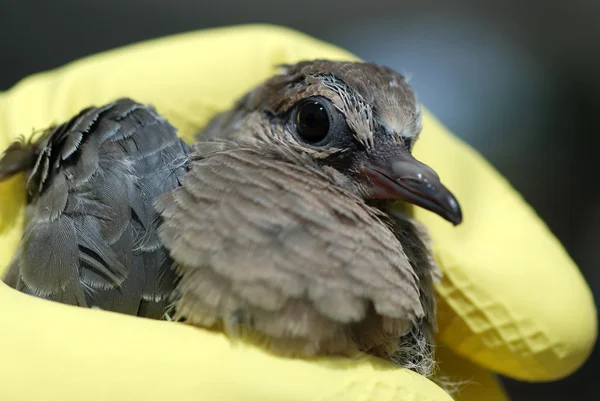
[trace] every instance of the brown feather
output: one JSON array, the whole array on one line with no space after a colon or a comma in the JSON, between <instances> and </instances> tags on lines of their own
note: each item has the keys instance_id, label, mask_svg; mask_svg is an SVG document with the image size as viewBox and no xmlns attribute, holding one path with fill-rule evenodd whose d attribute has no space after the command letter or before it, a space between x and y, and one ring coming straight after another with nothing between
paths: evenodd
<instances>
[{"instance_id":1,"label":"brown feather","mask_svg":"<svg viewBox=\"0 0 600 401\"><path fill-rule=\"evenodd\" d=\"M242 146L204 155L208 144L201 144L194 155L183 186L160 197L156 205L165 220L159 235L179 265L178 272L182 277L176 309L179 317L191 323L209 327L221 324L232 332L249 329L267 338L270 346L289 354L326 353L345 349L336 341L366 350L384 342L394 342L409 331L412 323L424 317L416 276L398 241L378 211L367 206L362 199L334 185L333 179L312 164L300 163L301 157L293 152ZM367 310L382 317L376 322L371 318L369 331L359 324L365 320Z\"/></svg>"}]
</instances>

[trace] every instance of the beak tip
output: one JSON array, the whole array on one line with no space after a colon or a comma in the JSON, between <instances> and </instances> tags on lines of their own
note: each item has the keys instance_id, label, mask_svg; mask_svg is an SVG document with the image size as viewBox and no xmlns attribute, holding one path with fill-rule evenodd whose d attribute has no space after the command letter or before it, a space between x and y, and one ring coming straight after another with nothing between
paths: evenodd
<instances>
[{"instance_id":1,"label":"beak tip","mask_svg":"<svg viewBox=\"0 0 600 401\"><path fill-rule=\"evenodd\" d=\"M457 226L461 224L463 220L462 210L459 204L453 195L449 194L448 198L447 198L445 207L446 211L444 218L453 224L453 226Z\"/></svg>"},{"instance_id":2,"label":"beak tip","mask_svg":"<svg viewBox=\"0 0 600 401\"><path fill-rule=\"evenodd\" d=\"M461 224L462 222L462 215L459 216L455 217L453 217L450 221L455 227Z\"/></svg>"}]
</instances>

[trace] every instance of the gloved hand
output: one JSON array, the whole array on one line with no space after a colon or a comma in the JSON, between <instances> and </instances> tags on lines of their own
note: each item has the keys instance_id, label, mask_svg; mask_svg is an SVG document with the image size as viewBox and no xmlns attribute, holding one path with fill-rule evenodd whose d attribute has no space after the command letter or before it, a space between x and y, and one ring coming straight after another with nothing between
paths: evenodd
<instances>
[{"instance_id":1,"label":"gloved hand","mask_svg":"<svg viewBox=\"0 0 600 401\"><path fill-rule=\"evenodd\" d=\"M437 287L439 298L439 350L441 374L457 381L471 380L455 398L462 400L501 400L506 398L491 371L524 380L552 380L568 375L584 362L596 339L596 314L591 293L578 270L555 238L506 181L477 153L449 133L431 114L425 111L423 132L414 154L441 174L461 203L465 222L456 228L426 210L415 208L416 217L428 226L434 241L435 254L445 277ZM224 335L179 324L142 319L103 311L89 310L45 301L20 293L0 283L0 355L0 399L29 401L38 399L89 400L125 399L134 401L193 400L368 400L449 400L449 396L433 383L414 373L367 355L355 361L347 358L291 359L276 357L259 348L227 339ZM4 149L17 136L64 121L89 105L101 105L123 96L154 105L189 141L213 114L230 107L233 100L273 73L277 64L317 58L356 60L354 55L289 30L265 26L244 26L198 32L147 42L80 60L57 70L27 78L0 97L0 149ZM8 264L22 232L24 197L19 176L0 184L0 268Z\"/></svg>"}]
</instances>

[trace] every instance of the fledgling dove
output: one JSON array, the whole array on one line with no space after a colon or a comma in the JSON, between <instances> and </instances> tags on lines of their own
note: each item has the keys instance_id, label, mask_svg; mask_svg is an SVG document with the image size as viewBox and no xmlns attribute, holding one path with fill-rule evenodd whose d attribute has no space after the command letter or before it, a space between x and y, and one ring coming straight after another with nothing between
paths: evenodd
<instances>
[{"instance_id":1,"label":"fledgling dove","mask_svg":"<svg viewBox=\"0 0 600 401\"><path fill-rule=\"evenodd\" d=\"M357 349L383 357L424 374L431 373L435 304L432 282L437 273L425 230L403 210L408 203L426 207L457 225L462 219L459 205L432 170L409 154L420 130L420 113L414 94L402 76L389 69L371 64L315 61L284 67L284 71L243 97L233 109L214 118L191 155L172 127L150 108L125 99L101 108L89 108L33 143L15 142L0 161L0 180L20 171L29 172L29 217L23 240L5 280L20 290L52 300L157 318L163 316L168 294L174 290L175 318L195 325L223 329L231 336L249 336L284 355L353 354ZM395 201L401 201L401 207L391 207Z\"/></svg>"},{"instance_id":2,"label":"fledgling dove","mask_svg":"<svg viewBox=\"0 0 600 401\"><path fill-rule=\"evenodd\" d=\"M224 329L230 336L248 336L283 355L351 354L358 349L389 359L427 375L431 372L435 306L433 279L438 274L425 229L399 208L391 208L396 200L425 207L457 225L463 219L456 198L443 186L435 172L410 154L421 128L420 108L407 81L393 70L372 64L322 61L312 61L284 67L282 74L270 79L240 99L234 108L216 117L199 137L181 187L161 196L156 206L164 220L159 236L177 264L176 271L181 280L176 291L176 317L194 325Z\"/></svg>"},{"instance_id":3,"label":"fledgling dove","mask_svg":"<svg viewBox=\"0 0 600 401\"><path fill-rule=\"evenodd\" d=\"M179 179L186 170L188 146L177 137L175 129L150 108L124 98L102 107L85 109L67 122L47 131L34 142L15 141L5 152L0 162L0 181L22 171L28 174L27 186L28 200L25 229L20 245L3 280L12 287L35 296L68 304L91 307L154 318L162 318L177 279L171 267L173 262L160 244L157 231L160 221L152 202L158 196L179 186Z\"/></svg>"}]
</instances>

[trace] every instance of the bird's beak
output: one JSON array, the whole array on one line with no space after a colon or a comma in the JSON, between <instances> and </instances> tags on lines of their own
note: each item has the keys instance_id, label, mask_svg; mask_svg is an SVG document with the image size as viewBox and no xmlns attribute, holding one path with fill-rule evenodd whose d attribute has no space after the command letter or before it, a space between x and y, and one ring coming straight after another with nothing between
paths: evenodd
<instances>
[{"instance_id":1,"label":"bird's beak","mask_svg":"<svg viewBox=\"0 0 600 401\"><path fill-rule=\"evenodd\" d=\"M399 148L392 155L388 154L383 157L373 156L370 161L362 170L369 179L369 185L367 197L371 199L382 199L399 200L419 206L437 214L455 225L462 223L462 214L460 206L453 194L442 184L438 175L432 168L414 158L409 151Z\"/></svg>"}]
</instances>

